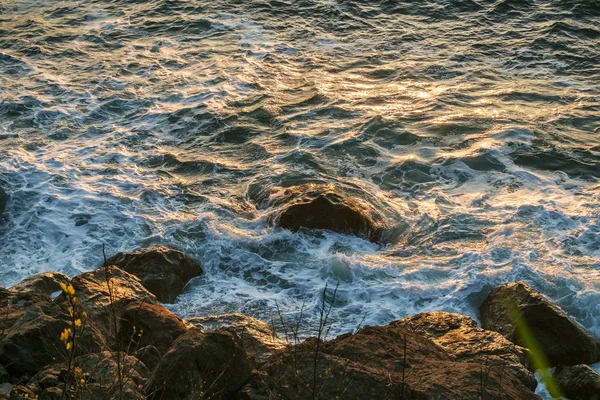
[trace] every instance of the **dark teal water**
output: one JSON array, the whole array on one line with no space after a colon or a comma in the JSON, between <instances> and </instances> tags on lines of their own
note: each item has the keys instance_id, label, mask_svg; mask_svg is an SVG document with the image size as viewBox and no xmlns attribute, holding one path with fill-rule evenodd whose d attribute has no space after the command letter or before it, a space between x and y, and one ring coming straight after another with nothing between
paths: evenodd
<instances>
[{"instance_id":1,"label":"dark teal water","mask_svg":"<svg viewBox=\"0 0 600 400\"><path fill-rule=\"evenodd\" d=\"M346 0L254 1L8 1L0 2L0 184L10 195L0 242L0 284L8 286L33 273L54 269L74 274L99 266L103 243L110 253L152 244L178 247L205 263L207 275L193 282L173 309L183 315L239 311L270 320L277 306L293 316L305 302L309 318L317 308L326 282L340 284L332 316L334 333L351 329L360 323L379 324L420 311L443 309L473 315L491 286L524 279L556 302L599 338L600 334L600 1L579 1L350 1ZM381 211L391 223L409 226L393 243L382 246L330 232L290 232L268 226L266 204L286 187L306 182L330 184Z\"/></svg>"}]
</instances>

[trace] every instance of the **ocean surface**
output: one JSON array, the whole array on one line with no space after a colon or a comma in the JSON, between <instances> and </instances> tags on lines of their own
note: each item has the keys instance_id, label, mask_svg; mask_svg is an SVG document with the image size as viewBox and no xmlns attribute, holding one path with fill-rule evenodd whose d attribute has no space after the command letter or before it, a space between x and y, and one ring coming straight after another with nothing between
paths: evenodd
<instances>
[{"instance_id":1,"label":"ocean surface","mask_svg":"<svg viewBox=\"0 0 600 400\"><path fill-rule=\"evenodd\" d=\"M202 261L207 274L192 281L171 309L183 316L241 312L269 321L298 318L302 309L304 333L314 328L326 283L330 299L339 283L329 320L332 335L366 324L381 324L422 311L447 310L477 317L477 308L493 286L523 279L552 300L600 339L600 0L429 0L417 1L299 0L222 1L112 0L61 1L5 0L0 2L0 184L10 196L0 230L0 285L9 286L32 274L55 269L73 275L99 267L104 244L108 255L158 243L177 248ZM308 183L329 185L384 213L390 225L406 226L393 242L379 245L351 236L322 231L292 232L270 226L268 202L288 187Z\"/></svg>"}]
</instances>

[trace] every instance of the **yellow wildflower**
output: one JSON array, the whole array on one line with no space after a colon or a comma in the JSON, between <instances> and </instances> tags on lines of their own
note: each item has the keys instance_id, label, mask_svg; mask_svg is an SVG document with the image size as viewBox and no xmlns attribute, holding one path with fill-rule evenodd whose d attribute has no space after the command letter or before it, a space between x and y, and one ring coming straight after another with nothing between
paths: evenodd
<instances>
[{"instance_id":1,"label":"yellow wildflower","mask_svg":"<svg viewBox=\"0 0 600 400\"><path fill-rule=\"evenodd\" d=\"M83 311L85 312L82 312L82 318L85 320L87 320L88 316L87 312Z\"/></svg>"},{"instance_id":2,"label":"yellow wildflower","mask_svg":"<svg viewBox=\"0 0 600 400\"><path fill-rule=\"evenodd\" d=\"M79 367L75 367L74 372L79 375L82 373L82 369Z\"/></svg>"},{"instance_id":3,"label":"yellow wildflower","mask_svg":"<svg viewBox=\"0 0 600 400\"><path fill-rule=\"evenodd\" d=\"M65 284L61 282L59 285L60 285L60 287L63 291L64 292L66 293L67 291L67 286Z\"/></svg>"},{"instance_id":4,"label":"yellow wildflower","mask_svg":"<svg viewBox=\"0 0 600 400\"><path fill-rule=\"evenodd\" d=\"M66 350L67 350L69 351L72 347L72 343L70 342L69 341L66 345Z\"/></svg>"},{"instance_id":5,"label":"yellow wildflower","mask_svg":"<svg viewBox=\"0 0 600 400\"><path fill-rule=\"evenodd\" d=\"M73 286L70 284L67 288L67 293L71 295L72 297L75 293L75 290Z\"/></svg>"},{"instance_id":6,"label":"yellow wildflower","mask_svg":"<svg viewBox=\"0 0 600 400\"><path fill-rule=\"evenodd\" d=\"M72 307L68 307L68 312L71 317L73 317L74 314L73 309Z\"/></svg>"},{"instance_id":7,"label":"yellow wildflower","mask_svg":"<svg viewBox=\"0 0 600 400\"><path fill-rule=\"evenodd\" d=\"M81 319L76 319L74 322L75 327L79 327L83 324L82 323Z\"/></svg>"}]
</instances>

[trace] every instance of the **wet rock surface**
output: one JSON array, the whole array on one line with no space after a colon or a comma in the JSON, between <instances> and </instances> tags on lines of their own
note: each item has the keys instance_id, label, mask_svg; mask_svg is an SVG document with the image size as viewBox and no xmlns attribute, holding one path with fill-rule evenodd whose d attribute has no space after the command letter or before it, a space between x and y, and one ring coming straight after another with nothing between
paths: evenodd
<instances>
[{"instance_id":1,"label":"wet rock surface","mask_svg":"<svg viewBox=\"0 0 600 400\"><path fill-rule=\"evenodd\" d=\"M276 203L285 205L271 218L275 225L295 232L302 228L330 230L335 232L359 236L374 242L378 242L382 239L383 227L381 223L375 221L369 210L343 193L330 188L313 188L309 186L289 188Z\"/></svg>"},{"instance_id":2,"label":"wet rock surface","mask_svg":"<svg viewBox=\"0 0 600 400\"><path fill-rule=\"evenodd\" d=\"M560 389L562 394L570 400L596 400L600 399L600 375L587 365L577 365L573 366L560 366L555 369L554 376L556 382Z\"/></svg>"},{"instance_id":3,"label":"wet rock surface","mask_svg":"<svg viewBox=\"0 0 600 400\"><path fill-rule=\"evenodd\" d=\"M200 264L179 251L163 247L148 247L134 252L126 253L120 253L107 260L107 265L113 265L138 277L145 288L156 296L159 301L165 303L172 303L191 279L202 274L203 270Z\"/></svg>"},{"instance_id":4,"label":"wet rock surface","mask_svg":"<svg viewBox=\"0 0 600 400\"><path fill-rule=\"evenodd\" d=\"M526 340L519 332L518 318L536 341L552 366L562 365L591 364L600 361L600 343L568 316L558 307L548 301L545 297L523 282L517 282L498 287L492 290L480 308L482 328L498 332L514 343L526 347Z\"/></svg>"}]
</instances>

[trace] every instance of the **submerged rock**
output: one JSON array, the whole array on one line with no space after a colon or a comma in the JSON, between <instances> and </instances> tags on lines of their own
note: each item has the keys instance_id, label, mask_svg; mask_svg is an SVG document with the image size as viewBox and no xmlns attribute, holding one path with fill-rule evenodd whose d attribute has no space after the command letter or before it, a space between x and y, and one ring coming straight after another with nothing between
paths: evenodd
<instances>
[{"instance_id":1,"label":"submerged rock","mask_svg":"<svg viewBox=\"0 0 600 400\"><path fill-rule=\"evenodd\" d=\"M600 400L600 375L589 366L584 365L566 366L558 366L554 372L554 377L560 389L562 394L570 400Z\"/></svg>"},{"instance_id":2,"label":"submerged rock","mask_svg":"<svg viewBox=\"0 0 600 400\"><path fill-rule=\"evenodd\" d=\"M187 256L182 252L164 247L149 247L134 252L126 253L119 253L107 260L107 265L114 265L138 277L141 281L145 288L155 295L160 302L167 303L172 303L183 290L186 284L193 278L202 274L203 270L200 264Z\"/></svg>"},{"instance_id":3,"label":"submerged rock","mask_svg":"<svg viewBox=\"0 0 600 400\"><path fill-rule=\"evenodd\" d=\"M402 327L396 323L379 327L366 327L354 334L347 334L325 343L314 338L270 358L260 372L244 390L240 398L247 399L293 398L298 399L311 399L315 398L334 399L342 396L346 399L382 399L386 398L413 399L515 399L520 398L539 399L534 393L504 368L472 362L456 362L454 356L421 334Z\"/></svg>"},{"instance_id":4,"label":"submerged rock","mask_svg":"<svg viewBox=\"0 0 600 400\"><path fill-rule=\"evenodd\" d=\"M15 285L10 289L19 292L28 292L44 294L50 296L61 291L61 284L69 284L71 279L67 276L59 272L46 272L29 277Z\"/></svg>"},{"instance_id":5,"label":"submerged rock","mask_svg":"<svg viewBox=\"0 0 600 400\"><path fill-rule=\"evenodd\" d=\"M191 328L175 342L171 348L163 357L147 383L146 390L149 399L174 400L193 400L203 398L218 399L230 399L250 377L251 368L238 339L228 332L220 331L206 333L199 329Z\"/></svg>"},{"instance_id":6,"label":"submerged rock","mask_svg":"<svg viewBox=\"0 0 600 400\"><path fill-rule=\"evenodd\" d=\"M254 318L240 314L227 314L222 315L199 317L188 319L188 323L204 329L213 330L221 328L238 336L241 340L241 344L247 355L257 363L262 363L273 354L286 348L287 342L278 338L274 332L271 326L264 322Z\"/></svg>"},{"instance_id":7,"label":"submerged rock","mask_svg":"<svg viewBox=\"0 0 600 400\"><path fill-rule=\"evenodd\" d=\"M512 343L499 333L479 328L472 318L458 314L445 312L426 312L391 323L394 326L400 326L422 335L440 346L454 357L456 361L465 362L474 362L497 368L504 368L516 377L529 389L535 390L537 382L529 367L529 363L525 349Z\"/></svg>"},{"instance_id":8,"label":"submerged rock","mask_svg":"<svg viewBox=\"0 0 600 400\"><path fill-rule=\"evenodd\" d=\"M165 353L171 346L176 339L187 331L187 327L183 320L172 313L160 304L152 304L136 301L127 305L120 314L120 321L119 338L126 347L142 348L148 346L153 346L157 348L161 354Z\"/></svg>"},{"instance_id":9,"label":"submerged rock","mask_svg":"<svg viewBox=\"0 0 600 400\"><path fill-rule=\"evenodd\" d=\"M480 317L483 328L499 332L514 343L526 347L526 341L519 333L518 325L515 321L514 313L520 314L523 322L548 359L550 366L561 365L591 364L600 361L600 344L587 332L583 328L570 318L558 307L549 302L546 298L523 282L518 282L501 286L492 290L480 308Z\"/></svg>"},{"instance_id":10,"label":"submerged rock","mask_svg":"<svg viewBox=\"0 0 600 400\"><path fill-rule=\"evenodd\" d=\"M345 195L332 189L302 187L288 189L279 202L285 204L282 208L273 218L273 222L278 226L295 232L302 228L331 230L339 233L350 234L368 239L373 242L378 242L382 239L383 226L375 221L368 211L358 203Z\"/></svg>"}]
</instances>

